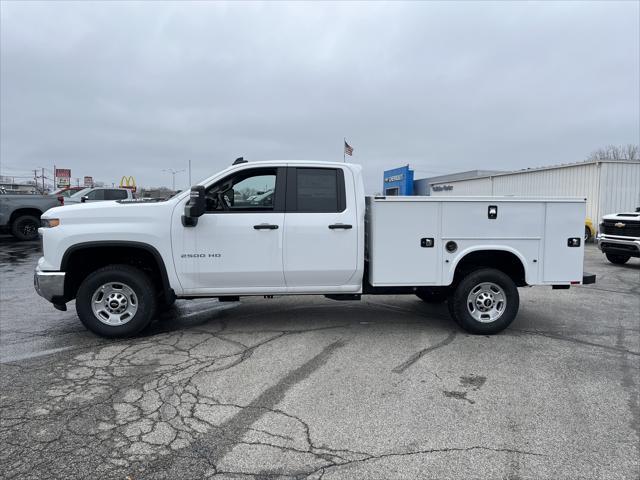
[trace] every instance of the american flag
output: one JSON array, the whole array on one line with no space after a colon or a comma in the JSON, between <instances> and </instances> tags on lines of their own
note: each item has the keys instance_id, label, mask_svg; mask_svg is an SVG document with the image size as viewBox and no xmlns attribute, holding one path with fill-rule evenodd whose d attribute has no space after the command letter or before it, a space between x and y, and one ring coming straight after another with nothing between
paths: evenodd
<instances>
[{"instance_id":1,"label":"american flag","mask_svg":"<svg viewBox=\"0 0 640 480\"><path fill-rule=\"evenodd\" d=\"M347 155L352 156L353 154L353 147L350 146L345 139L344 144L344 153Z\"/></svg>"}]
</instances>

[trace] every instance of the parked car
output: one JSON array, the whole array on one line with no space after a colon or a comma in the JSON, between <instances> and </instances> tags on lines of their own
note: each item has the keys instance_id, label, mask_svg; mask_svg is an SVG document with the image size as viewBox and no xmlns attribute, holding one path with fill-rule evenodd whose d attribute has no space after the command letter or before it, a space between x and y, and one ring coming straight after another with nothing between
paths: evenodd
<instances>
[{"instance_id":1,"label":"parked car","mask_svg":"<svg viewBox=\"0 0 640 480\"><path fill-rule=\"evenodd\" d=\"M508 197L365 197L362 170L359 165L323 162L277 161L252 163L240 162L166 201L125 201L52 209L43 216L44 256L39 259L34 281L37 292L61 310L75 297L77 315L87 328L100 335L111 337L131 336L149 324L156 312L171 305L176 298L216 297L222 301L236 301L242 296L317 294L336 300L360 300L362 294L412 294L429 303L448 301L451 316L463 328L475 334L493 334L506 328L515 318L519 307L518 286L542 285L558 289L595 281L595 276L583 274L585 198L543 199ZM250 192L261 188L259 199L235 204L235 192Z\"/></svg>"},{"instance_id":2,"label":"parked car","mask_svg":"<svg viewBox=\"0 0 640 480\"><path fill-rule=\"evenodd\" d=\"M585 243L587 243L594 239L597 233L593 223L591 219L587 217L585 221L585 226L584 239Z\"/></svg>"},{"instance_id":3,"label":"parked car","mask_svg":"<svg viewBox=\"0 0 640 480\"><path fill-rule=\"evenodd\" d=\"M598 236L596 238L598 246L610 262L616 264L625 264L632 257L640 257L640 207L638 207L635 212L617 213L604 216L600 224Z\"/></svg>"},{"instance_id":4,"label":"parked car","mask_svg":"<svg viewBox=\"0 0 640 480\"><path fill-rule=\"evenodd\" d=\"M76 193L81 190L85 189L87 187L73 186L68 186L70 187L66 187L60 188L52 192L50 195L57 196L55 197L61 196L66 198Z\"/></svg>"},{"instance_id":5,"label":"parked car","mask_svg":"<svg viewBox=\"0 0 640 480\"><path fill-rule=\"evenodd\" d=\"M9 194L0 192L0 231L9 232L15 237L20 240L33 240L37 238L41 215L50 208L60 206L61 202L55 196L45 195Z\"/></svg>"},{"instance_id":6,"label":"parked car","mask_svg":"<svg viewBox=\"0 0 640 480\"><path fill-rule=\"evenodd\" d=\"M76 192L67 198L65 200L65 205L72 204L91 202L113 200L122 200L135 198L132 191L130 189L120 188L94 187L88 187Z\"/></svg>"}]
</instances>

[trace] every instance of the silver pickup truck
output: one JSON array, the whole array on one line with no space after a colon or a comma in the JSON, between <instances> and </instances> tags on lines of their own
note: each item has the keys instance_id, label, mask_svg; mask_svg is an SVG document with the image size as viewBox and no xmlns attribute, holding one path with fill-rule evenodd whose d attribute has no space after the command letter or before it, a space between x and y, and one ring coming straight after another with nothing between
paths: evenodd
<instances>
[{"instance_id":1,"label":"silver pickup truck","mask_svg":"<svg viewBox=\"0 0 640 480\"><path fill-rule=\"evenodd\" d=\"M40 225L40 216L47 210L61 205L59 199L54 196L43 195L7 194L3 189L0 193L0 231L9 232L15 237L20 240L35 240L38 236L38 229Z\"/></svg>"}]
</instances>

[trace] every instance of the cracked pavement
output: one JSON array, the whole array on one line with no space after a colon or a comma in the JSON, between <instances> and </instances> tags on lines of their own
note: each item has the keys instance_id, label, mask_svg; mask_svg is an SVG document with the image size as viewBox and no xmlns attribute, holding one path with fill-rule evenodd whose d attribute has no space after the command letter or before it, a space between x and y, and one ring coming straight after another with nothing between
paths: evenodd
<instances>
[{"instance_id":1,"label":"cracked pavement","mask_svg":"<svg viewBox=\"0 0 640 480\"><path fill-rule=\"evenodd\" d=\"M38 245L0 237L0 408L0 469L3 478L199 479L484 478L507 479L544 478L638 478L640 449L640 261L632 259L627 266L610 265L592 244L586 250L585 270L598 274L597 285L555 291L541 287L521 290L521 313L509 330L497 336L472 336L460 330L449 320L445 306L429 306L412 296L368 296L361 302L337 302L318 297L245 298L232 304L212 300L180 301L137 338L117 341L101 339L84 330L71 303L67 312L56 311L32 290L32 270L39 255Z\"/></svg>"}]
</instances>

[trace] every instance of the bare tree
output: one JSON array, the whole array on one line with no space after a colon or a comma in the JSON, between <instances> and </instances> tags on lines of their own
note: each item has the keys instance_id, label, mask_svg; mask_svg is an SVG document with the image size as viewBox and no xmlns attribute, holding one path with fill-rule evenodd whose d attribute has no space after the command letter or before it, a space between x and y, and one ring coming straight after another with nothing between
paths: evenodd
<instances>
[{"instance_id":1,"label":"bare tree","mask_svg":"<svg viewBox=\"0 0 640 480\"><path fill-rule=\"evenodd\" d=\"M637 145L632 144L628 144L625 148L624 150L626 154L626 158L629 160L640 160L638 153L639 153L639 146Z\"/></svg>"},{"instance_id":2,"label":"bare tree","mask_svg":"<svg viewBox=\"0 0 640 480\"><path fill-rule=\"evenodd\" d=\"M609 145L603 148L600 148L592 152L587 158L587 160L597 161L600 160L626 160L639 161L639 145L629 144L624 146Z\"/></svg>"}]
</instances>

